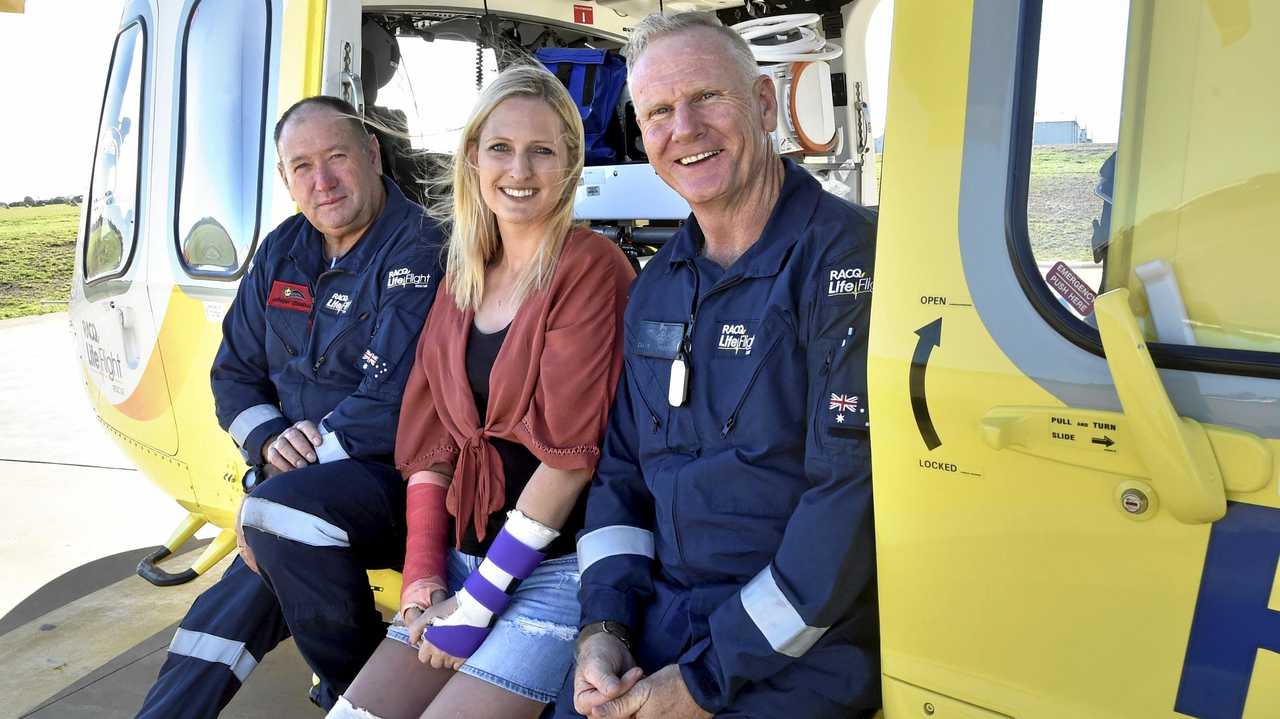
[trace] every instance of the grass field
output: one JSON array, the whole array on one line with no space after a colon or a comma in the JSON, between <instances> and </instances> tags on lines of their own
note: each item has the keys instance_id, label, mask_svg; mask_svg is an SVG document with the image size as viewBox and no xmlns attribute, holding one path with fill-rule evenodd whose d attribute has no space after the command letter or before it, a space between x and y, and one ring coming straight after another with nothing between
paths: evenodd
<instances>
[{"instance_id":1,"label":"grass field","mask_svg":"<svg viewBox=\"0 0 1280 719\"><path fill-rule=\"evenodd\" d=\"M4 319L66 310L74 264L74 252L80 208L67 205L51 205L43 207L0 209L0 319Z\"/></svg>"},{"instance_id":2,"label":"grass field","mask_svg":"<svg viewBox=\"0 0 1280 719\"><path fill-rule=\"evenodd\" d=\"M1100 213L1102 202L1093 192L1099 180L1098 170L1115 148L1114 144L1096 144L1040 146L1033 149L1031 173L1028 191L1028 231L1036 258L1040 262L1055 260L1078 261L1092 261L1092 222Z\"/></svg>"}]
</instances>

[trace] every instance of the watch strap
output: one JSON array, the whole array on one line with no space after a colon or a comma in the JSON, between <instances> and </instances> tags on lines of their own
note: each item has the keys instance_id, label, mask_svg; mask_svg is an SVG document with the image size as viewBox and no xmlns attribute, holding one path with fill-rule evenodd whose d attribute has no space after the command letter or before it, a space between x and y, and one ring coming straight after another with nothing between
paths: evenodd
<instances>
[{"instance_id":1,"label":"watch strap","mask_svg":"<svg viewBox=\"0 0 1280 719\"><path fill-rule=\"evenodd\" d=\"M624 623L609 620L605 620L586 625L581 628L576 641L576 648L580 648L588 638L596 634L605 633L615 637L630 651L632 647L630 630Z\"/></svg>"}]
</instances>

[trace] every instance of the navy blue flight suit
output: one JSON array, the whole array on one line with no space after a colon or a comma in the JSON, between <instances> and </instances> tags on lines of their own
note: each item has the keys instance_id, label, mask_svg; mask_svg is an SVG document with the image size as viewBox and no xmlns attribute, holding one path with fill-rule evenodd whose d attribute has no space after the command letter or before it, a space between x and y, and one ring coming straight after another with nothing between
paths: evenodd
<instances>
[{"instance_id":1,"label":"navy blue flight suit","mask_svg":"<svg viewBox=\"0 0 1280 719\"><path fill-rule=\"evenodd\" d=\"M262 574L258 576L237 557L221 580L197 599L175 635L157 681L146 698L140 717L216 717L264 655L291 634L306 662L322 680L320 702L331 706L382 640L384 628L369 588L366 569L402 567L405 538L405 487L392 462L402 392L412 366L417 339L440 282L440 229L389 180L383 180L388 195L383 213L349 253L331 263L324 258L322 235L299 213L265 237L223 323L223 341L210 372L217 415L250 464L259 464L265 440L304 419L317 423L325 439L315 464L275 476L257 486L244 501L244 533Z\"/></svg>"},{"instance_id":2,"label":"navy blue flight suit","mask_svg":"<svg viewBox=\"0 0 1280 719\"><path fill-rule=\"evenodd\" d=\"M635 660L648 674L676 662L696 703L721 717L853 717L872 712L880 702L866 363L874 257L874 214L825 192L807 172L788 160L781 196L760 239L726 271L701 256L702 234L694 218L654 257L635 283L625 316L625 365L578 544L583 625L605 620L620 621L632 629ZM674 360L688 364L687 400L672 407L669 394ZM559 716L573 715L571 676L558 703Z\"/></svg>"}]
</instances>

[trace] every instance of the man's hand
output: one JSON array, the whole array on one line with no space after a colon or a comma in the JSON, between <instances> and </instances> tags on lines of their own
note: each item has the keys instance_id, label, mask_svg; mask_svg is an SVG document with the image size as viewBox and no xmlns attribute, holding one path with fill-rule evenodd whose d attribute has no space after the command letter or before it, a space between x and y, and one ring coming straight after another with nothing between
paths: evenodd
<instances>
[{"instance_id":1,"label":"man's hand","mask_svg":"<svg viewBox=\"0 0 1280 719\"><path fill-rule=\"evenodd\" d=\"M634 717L638 719L705 719L712 716L695 703L688 690L678 666L673 664L667 666L650 676L637 682L632 688L620 697L599 706L589 715L595 719Z\"/></svg>"},{"instance_id":2,"label":"man's hand","mask_svg":"<svg viewBox=\"0 0 1280 719\"><path fill-rule=\"evenodd\" d=\"M578 713L593 717L602 715L594 713L596 709L623 695L634 687L643 675L643 671L637 667L629 651L619 638L604 632L600 632L589 637L583 642L577 654L574 681L574 708ZM610 716L631 716L627 713Z\"/></svg>"},{"instance_id":3,"label":"man's hand","mask_svg":"<svg viewBox=\"0 0 1280 719\"><path fill-rule=\"evenodd\" d=\"M256 573L260 573L252 552L245 540L242 521L243 507L242 503L235 522L236 542L241 558L249 569Z\"/></svg>"},{"instance_id":4,"label":"man's hand","mask_svg":"<svg viewBox=\"0 0 1280 719\"><path fill-rule=\"evenodd\" d=\"M316 425L308 420L301 420L263 445L262 454L265 463L280 472L285 472L306 466L318 460L315 449L322 444L323 439Z\"/></svg>"}]
</instances>

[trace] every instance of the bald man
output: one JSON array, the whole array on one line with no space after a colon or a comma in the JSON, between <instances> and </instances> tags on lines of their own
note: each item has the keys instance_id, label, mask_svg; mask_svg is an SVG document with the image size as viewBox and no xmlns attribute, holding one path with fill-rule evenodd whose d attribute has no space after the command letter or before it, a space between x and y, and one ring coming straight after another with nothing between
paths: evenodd
<instances>
[{"instance_id":1,"label":"bald man","mask_svg":"<svg viewBox=\"0 0 1280 719\"><path fill-rule=\"evenodd\" d=\"M220 581L198 598L174 635L165 663L138 716L143 717L216 717L268 651L290 635L321 683L314 698L328 709L379 644L384 631L369 588L366 570L401 567L405 542L405 488L392 459L402 391L413 363L413 350L439 283L440 230L383 175L378 144L348 102L321 96L302 100L284 112L275 129L279 173L300 211L265 237L223 323L223 341L210 372L217 416L250 465L237 529L241 553Z\"/></svg>"}]
</instances>

